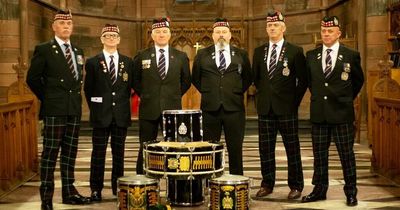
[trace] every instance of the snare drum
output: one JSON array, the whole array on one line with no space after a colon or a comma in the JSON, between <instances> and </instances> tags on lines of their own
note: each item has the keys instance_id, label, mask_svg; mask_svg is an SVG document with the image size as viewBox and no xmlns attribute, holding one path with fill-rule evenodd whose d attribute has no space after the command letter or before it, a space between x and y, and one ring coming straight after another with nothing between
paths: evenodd
<instances>
[{"instance_id":1,"label":"snare drum","mask_svg":"<svg viewBox=\"0 0 400 210\"><path fill-rule=\"evenodd\" d=\"M137 175L133 176L126 176L118 178L118 190L119 188L118 197L118 201L117 205L119 210L144 209L148 209L152 206L156 206L159 202L159 185L158 180L147 177L143 175Z\"/></svg>"},{"instance_id":2,"label":"snare drum","mask_svg":"<svg viewBox=\"0 0 400 210\"><path fill-rule=\"evenodd\" d=\"M224 168L224 149L222 143L196 142L145 142L143 152L145 162L144 163L144 171L150 176L160 178L170 176L176 179L179 179L215 177L222 175Z\"/></svg>"},{"instance_id":3,"label":"snare drum","mask_svg":"<svg viewBox=\"0 0 400 210\"><path fill-rule=\"evenodd\" d=\"M163 132L164 140L167 141L190 142L193 141L202 141L203 139L202 118L202 114L201 110L164 110L163 113Z\"/></svg>"},{"instance_id":4,"label":"snare drum","mask_svg":"<svg viewBox=\"0 0 400 210\"><path fill-rule=\"evenodd\" d=\"M249 191L250 187L250 179L247 177L237 175L233 175L227 174L229 175L224 175L220 177L209 180L210 191L211 189L210 198L210 210L234 209L235 210L249 210L249 200L250 195Z\"/></svg>"}]
</instances>

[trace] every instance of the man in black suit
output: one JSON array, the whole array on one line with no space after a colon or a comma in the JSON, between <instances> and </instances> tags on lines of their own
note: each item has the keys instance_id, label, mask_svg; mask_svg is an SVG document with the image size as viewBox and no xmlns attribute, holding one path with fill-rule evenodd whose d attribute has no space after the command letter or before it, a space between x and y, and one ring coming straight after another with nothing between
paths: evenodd
<instances>
[{"instance_id":1,"label":"man in black suit","mask_svg":"<svg viewBox=\"0 0 400 210\"><path fill-rule=\"evenodd\" d=\"M93 128L92 141L93 147L91 159L90 187L92 192L91 195L92 201L102 201L101 192L103 188L104 176L105 159L108 140L111 134L112 162L112 168L111 183L113 195L117 194L117 179L124 175L124 155L125 141L127 133L127 127L131 125L130 104L132 73L133 62L130 58L119 53L117 47L120 41L119 29L117 25L106 24L102 31L100 39L103 45L103 51L99 54L87 60L85 67L86 72L84 88L86 98L90 111L90 121Z\"/></svg>"},{"instance_id":2,"label":"man in black suit","mask_svg":"<svg viewBox=\"0 0 400 210\"><path fill-rule=\"evenodd\" d=\"M149 141L153 141L157 139L158 129L162 122L162 111L172 109L182 109L181 98L190 87L191 83L189 60L186 54L169 46L168 43L171 37L170 26L170 21L166 18L161 18L153 20L151 35L154 42L154 46L146 49L138 53L134 59L133 83L135 92L140 96L139 119L139 129L140 147L137 162L136 170L137 174L143 174L143 143Z\"/></svg>"},{"instance_id":3,"label":"man in black suit","mask_svg":"<svg viewBox=\"0 0 400 210\"><path fill-rule=\"evenodd\" d=\"M254 82L257 88L257 105L259 129L259 150L261 162L261 170L263 178L260 189L255 196L262 197L272 193L275 183L275 174L276 170L275 153L276 140L278 131L281 133L287 157L288 167L288 184L291 190L288 195L288 199L296 199L300 197L304 186L304 180L303 176L298 133L298 107L307 88L307 79L305 63L305 59L302 48L287 42L284 38L284 33L286 29L284 17L279 11L268 13L266 30L269 38L269 42L255 49L253 59L253 69L255 76Z\"/></svg>"},{"instance_id":4,"label":"man in black suit","mask_svg":"<svg viewBox=\"0 0 400 210\"><path fill-rule=\"evenodd\" d=\"M311 202L319 200L325 200L329 184L328 177L328 162L329 148L332 138L335 142L341 162L345 182L344 191L347 198L347 206L357 206L356 169L355 157L353 149L354 139L354 112L353 101L359 93L364 81L363 71L361 67L359 53L344 46L339 43L339 38L341 34L338 18L334 16L331 17L324 17L321 22L321 36L323 44L322 46L308 52L306 56L307 69L309 77L309 86L311 93L310 117L312 124L312 139L314 159L314 173L312 183L314 186L312 193L302 198L302 202Z\"/></svg>"},{"instance_id":5,"label":"man in black suit","mask_svg":"<svg viewBox=\"0 0 400 210\"><path fill-rule=\"evenodd\" d=\"M41 102L40 113L40 119L43 119L44 124L43 139L43 149L41 158L40 169L41 180L40 193L42 202L41 209L53 209L52 200L54 192L54 171L59 151L61 147L60 161L63 203L68 204L83 204L90 203L90 198L84 197L80 195L74 186L74 170L77 151L81 113L81 89L82 83L83 51L79 48L71 44L70 39L73 28L71 12L61 11L55 15L52 28L55 33L55 38L48 42L42 43L36 46L34 52L29 70L27 76L27 83L32 91Z\"/></svg>"},{"instance_id":6,"label":"man in black suit","mask_svg":"<svg viewBox=\"0 0 400 210\"><path fill-rule=\"evenodd\" d=\"M248 57L247 52L243 50L230 45L231 34L229 24L226 19L221 18L217 18L213 26L213 35L214 45L198 51L194 61L192 73L193 83L201 94L201 106L203 117L204 139L208 141L219 142L221 137L222 126L223 127L229 156L229 169L231 174L243 175L242 147L244 136L245 121L244 94L252 82L251 66Z\"/></svg>"}]
</instances>

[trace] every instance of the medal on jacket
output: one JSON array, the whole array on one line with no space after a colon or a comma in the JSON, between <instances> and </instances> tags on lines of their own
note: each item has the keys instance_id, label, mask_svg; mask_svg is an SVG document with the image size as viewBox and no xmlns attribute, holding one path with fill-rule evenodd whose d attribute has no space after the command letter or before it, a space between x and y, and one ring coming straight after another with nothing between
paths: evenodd
<instances>
[{"instance_id":1,"label":"medal on jacket","mask_svg":"<svg viewBox=\"0 0 400 210\"><path fill-rule=\"evenodd\" d=\"M126 82L128 81L128 73L126 72L125 71L122 75L123 81Z\"/></svg>"},{"instance_id":2,"label":"medal on jacket","mask_svg":"<svg viewBox=\"0 0 400 210\"><path fill-rule=\"evenodd\" d=\"M149 69L151 65L151 59L146 59L148 60L142 60L142 69Z\"/></svg>"},{"instance_id":3,"label":"medal on jacket","mask_svg":"<svg viewBox=\"0 0 400 210\"><path fill-rule=\"evenodd\" d=\"M343 81L347 81L349 77L349 74L351 70L350 65L350 63L344 63L343 66L343 72L341 74L341 78Z\"/></svg>"},{"instance_id":4,"label":"medal on jacket","mask_svg":"<svg viewBox=\"0 0 400 210\"><path fill-rule=\"evenodd\" d=\"M107 73L107 67L104 61L103 60L101 61L100 62L103 68L103 72L106 73Z\"/></svg>"},{"instance_id":5,"label":"medal on jacket","mask_svg":"<svg viewBox=\"0 0 400 210\"><path fill-rule=\"evenodd\" d=\"M288 59L289 58L285 57L283 63L284 69L282 71L282 75L285 76L289 76L290 72L289 68L288 67Z\"/></svg>"},{"instance_id":6,"label":"medal on jacket","mask_svg":"<svg viewBox=\"0 0 400 210\"><path fill-rule=\"evenodd\" d=\"M83 65L84 64L83 60L83 56L81 55L77 55L77 62L79 65Z\"/></svg>"}]
</instances>

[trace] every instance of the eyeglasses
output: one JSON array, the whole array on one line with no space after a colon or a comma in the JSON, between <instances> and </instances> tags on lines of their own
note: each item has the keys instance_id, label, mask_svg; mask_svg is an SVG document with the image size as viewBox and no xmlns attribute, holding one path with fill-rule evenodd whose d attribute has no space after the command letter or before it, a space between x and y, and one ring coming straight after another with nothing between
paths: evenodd
<instances>
[{"instance_id":1,"label":"eyeglasses","mask_svg":"<svg viewBox=\"0 0 400 210\"><path fill-rule=\"evenodd\" d=\"M115 39L121 37L117 34L106 34L101 37L103 37L108 39L113 38Z\"/></svg>"}]
</instances>

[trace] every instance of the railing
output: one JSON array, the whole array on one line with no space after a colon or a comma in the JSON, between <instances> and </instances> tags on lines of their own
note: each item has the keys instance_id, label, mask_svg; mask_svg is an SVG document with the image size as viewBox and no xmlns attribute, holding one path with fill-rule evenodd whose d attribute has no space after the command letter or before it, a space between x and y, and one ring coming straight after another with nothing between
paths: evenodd
<instances>
[{"instance_id":1,"label":"railing","mask_svg":"<svg viewBox=\"0 0 400 210\"><path fill-rule=\"evenodd\" d=\"M36 124L37 126L36 108L34 100L27 100L25 101L0 104L0 196L8 192L29 179L37 173L38 169L38 145Z\"/></svg>"},{"instance_id":2,"label":"railing","mask_svg":"<svg viewBox=\"0 0 400 210\"><path fill-rule=\"evenodd\" d=\"M393 180L398 183L400 183L400 113L400 99L392 99L388 98L374 97L374 100L376 104L376 107L372 114L373 126L373 142L372 147L373 151L372 162L372 166L375 171Z\"/></svg>"}]
</instances>

